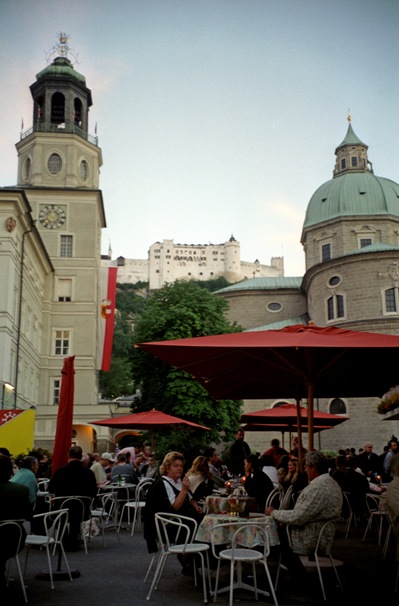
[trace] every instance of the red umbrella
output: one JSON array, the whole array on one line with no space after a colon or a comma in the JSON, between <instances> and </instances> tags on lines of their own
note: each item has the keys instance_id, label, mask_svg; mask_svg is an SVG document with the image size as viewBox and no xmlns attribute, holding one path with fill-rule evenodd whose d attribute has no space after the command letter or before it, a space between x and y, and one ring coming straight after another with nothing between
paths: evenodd
<instances>
[{"instance_id":1,"label":"red umbrella","mask_svg":"<svg viewBox=\"0 0 399 606\"><path fill-rule=\"evenodd\" d=\"M97 421L92 421L91 424L106 426L114 428L124 428L133 429L152 430L161 429L169 425L186 425L195 428L205 430L210 430L209 428L184 419L167 414L163 412L153 409L153 410L125 415Z\"/></svg>"},{"instance_id":2,"label":"red umbrella","mask_svg":"<svg viewBox=\"0 0 399 606\"><path fill-rule=\"evenodd\" d=\"M245 423L267 425L284 424L290 428L298 424L297 405L287 403L280 406L244 414L241 417L241 423ZM345 416L336 415L320 411L314 411L313 416L313 425L314 429L319 427L326 428L331 428L349 419ZM306 425L308 409L304 407L299 407L299 411L302 421L303 429Z\"/></svg>"},{"instance_id":3,"label":"red umbrella","mask_svg":"<svg viewBox=\"0 0 399 606\"><path fill-rule=\"evenodd\" d=\"M62 371L62 379L59 399L56 431L54 445L52 463L52 474L59 468L68 464L68 452L71 446L72 434L73 411L74 405L74 363L75 355L64 359L64 363Z\"/></svg>"},{"instance_id":4,"label":"red umbrella","mask_svg":"<svg viewBox=\"0 0 399 606\"><path fill-rule=\"evenodd\" d=\"M256 331L160 342L138 344L139 347L194 375L215 398L243 399L284 398L307 399L308 410L309 448L313 449L313 407L314 397L335 397L339 394L346 397L363 397L377 396L385 391L387 386L395 382L398 373L397 356L399 345L399 336L353 331L332 327L296 325L279 330Z\"/></svg>"},{"instance_id":5,"label":"red umbrella","mask_svg":"<svg viewBox=\"0 0 399 606\"><path fill-rule=\"evenodd\" d=\"M244 414L241 417L241 423L247 423L243 428L247 431L280 431L284 434L287 430L290 434L297 431L299 435L303 432L307 432L308 428L307 421L308 409L304 407L298 407L297 405L287 403L280 406ZM320 411L313 411L313 432L319 432L326 429L329 429L347 420L348 417L341 415L336 415ZM298 412L300 416L300 424L298 424Z\"/></svg>"}]
</instances>

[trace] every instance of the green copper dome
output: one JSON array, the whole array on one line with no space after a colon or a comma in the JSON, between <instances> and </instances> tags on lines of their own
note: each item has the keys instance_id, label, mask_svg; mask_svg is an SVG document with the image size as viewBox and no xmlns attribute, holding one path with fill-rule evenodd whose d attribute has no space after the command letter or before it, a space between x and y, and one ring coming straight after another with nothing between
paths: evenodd
<instances>
[{"instance_id":1,"label":"green copper dome","mask_svg":"<svg viewBox=\"0 0 399 606\"><path fill-rule=\"evenodd\" d=\"M60 77L64 78L68 76L76 80L81 84L85 85L86 83L85 77L74 69L72 64L68 58L64 57L57 57L50 66L49 65L36 75L37 80L48 77Z\"/></svg>"},{"instance_id":2,"label":"green copper dome","mask_svg":"<svg viewBox=\"0 0 399 606\"><path fill-rule=\"evenodd\" d=\"M307 228L319 224L341 217L387 215L399 217L399 185L389 179L374 175L372 166L367 157L367 146L357 137L349 123L347 134L343 141L336 149L336 162L332 179L320 186L312 196L308 205L303 228Z\"/></svg>"},{"instance_id":3,"label":"green copper dome","mask_svg":"<svg viewBox=\"0 0 399 606\"><path fill-rule=\"evenodd\" d=\"M305 228L342 216L390 215L399 216L399 185L390 180L365 171L361 173L349 173L343 174L321 185L312 196L308 205L304 223Z\"/></svg>"}]
</instances>

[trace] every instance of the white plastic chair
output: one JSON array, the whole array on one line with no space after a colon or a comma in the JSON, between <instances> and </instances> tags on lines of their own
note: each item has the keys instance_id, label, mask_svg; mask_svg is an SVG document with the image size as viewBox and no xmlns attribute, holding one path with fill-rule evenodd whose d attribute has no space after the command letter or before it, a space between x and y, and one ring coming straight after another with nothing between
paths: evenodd
<instances>
[{"instance_id":1,"label":"white plastic chair","mask_svg":"<svg viewBox=\"0 0 399 606\"><path fill-rule=\"evenodd\" d=\"M241 588L254 592L256 601L259 593L267 596L272 595L275 606L278 606L278 604L269 570L267 561L270 551L268 532L269 523L262 524L258 521L254 522L245 523L239 522L218 524L212 528L211 541L212 539L212 551L213 555L218 561L214 593L214 602L216 602L217 595L229 589L229 606L232 606L234 589ZM222 526L231 527L232 525L237 526L232 539L231 548L225 549L217 553L215 539L215 534ZM230 561L230 582L229 587L218 591L218 587L220 571L220 565L222 560ZM256 562L261 562L264 567L269 585L270 592L257 589ZM242 565L243 561L252 564L254 584L253 586L242 581ZM259 535L259 542L260 550L245 547L245 534L255 532ZM237 579L234 583L234 578L235 564L237 564Z\"/></svg>"},{"instance_id":2,"label":"white plastic chair","mask_svg":"<svg viewBox=\"0 0 399 606\"><path fill-rule=\"evenodd\" d=\"M68 509L62 509L60 510L52 511L41 514L37 514L33 516L36 519L42 519L45 531L45 535L37 535L31 534L27 535L25 543L27 548L25 561L24 574L26 573L29 551L30 546L37 546L46 548L49 570L51 588L54 589L53 575L51 561L51 556L55 554L57 547L60 550L65 562L68 573L71 581L73 580L62 542L66 529L68 521Z\"/></svg>"},{"instance_id":3,"label":"white plastic chair","mask_svg":"<svg viewBox=\"0 0 399 606\"><path fill-rule=\"evenodd\" d=\"M23 533L22 524L23 521L18 522L14 520L0 521L0 546L1 546L6 544L8 549L12 544L12 550L11 548L12 555L8 559L8 563L6 577L6 583L8 587L11 559L15 559L18 571L21 587L23 594L25 603L29 602L28 601L26 593L24 580L19 559L19 555Z\"/></svg>"},{"instance_id":4,"label":"white plastic chair","mask_svg":"<svg viewBox=\"0 0 399 606\"><path fill-rule=\"evenodd\" d=\"M168 557L172 555L198 555L201 561L201 570L203 585L203 596L205 605L208 601L208 591L211 587L209 569L209 559L208 557L209 545L204 543L191 542L196 533L198 525L194 519L182 515L171 513L158 513L154 515L160 553L151 586L146 599L150 600L152 592L157 589L160 580ZM194 577L195 585L197 585L197 572L195 562L194 563ZM174 542L170 540L168 530L175 535ZM205 567L204 552L206 560L207 576L205 573Z\"/></svg>"},{"instance_id":5,"label":"white plastic chair","mask_svg":"<svg viewBox=\"0 0 399 606\"><path fill-rule=\"evenodd\" d=\"M123 506L120 517L118 529L118 533L120 531L121 525L123 518L124 511L127 510L128 516L128 524L130 524L130 510L133 510L133 520L131 530L131 536L133 536L135 529L141 530L141 512L144 507L146 503L145 499L145 495L149 487L153 482L154 480L150 478L143 478L139 483L136 488L135 492L135 496L134 500L126 502Z\"/></svg>"}]
</instances>

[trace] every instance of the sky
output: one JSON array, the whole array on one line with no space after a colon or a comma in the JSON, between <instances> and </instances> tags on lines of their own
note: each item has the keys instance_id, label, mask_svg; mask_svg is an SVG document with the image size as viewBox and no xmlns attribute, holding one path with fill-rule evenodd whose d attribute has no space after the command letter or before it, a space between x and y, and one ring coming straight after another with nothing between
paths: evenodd
<instances>
[{"instance_id":1,"label":"sky","mask_svg":"<svg viewBox=\"0 0 399 606\"><path fill-rule=\"evenodd\" d=\"M284 256L285 276L298 276L304 273L304 254L300 240L307 204L318 186L332 178L336 148L346 136L348 109L356 135L367 145L375 174L399 181L399 0L67 0L0 0L0 187L17 184L17 156L14 144L19 140L22 118L25 131L32 125L33 106L29 87L47 63L46 57L61 31L69 34L69 46L78 58L73 67L85 76L93 98L88 132L94 134L96 124L103 160L100 178L107 223L102 239L102 253L111 245L113 257L146 259L149 245L167 238L182 244L220 244L233 236L241 243L241 259L269 264L272 257Z\"/></svg>"}]
</instances>

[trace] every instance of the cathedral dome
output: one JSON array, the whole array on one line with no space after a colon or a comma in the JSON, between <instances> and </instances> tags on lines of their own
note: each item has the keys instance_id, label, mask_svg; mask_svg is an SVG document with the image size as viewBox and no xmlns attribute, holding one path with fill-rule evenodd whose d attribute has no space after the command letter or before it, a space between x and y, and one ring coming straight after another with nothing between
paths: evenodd
<instances>
[{"instance_id":1,"label":"cathedral dome","mask_svg":"<svg viewBox=\"0 0 399 606\"><path fill-rule=\"evenodd\" d=\"M391 180L381 177L375 176L367 155L368 146L359 139L352 129L350 116L348 116L349 125L345 138L335 151L336 161L332 179L319 187L310 199L307 210L303 227L305 229L341 217L353 217L383 215L399 217L399 185Z\"/></svg>"},{"instance_id":2,"label":"cathedral dome","mask_svg":"<svg viewBox=\"0 0 399 606\"><path fill-rule=\"evenodd\" d=\"M399 185L395 182L386 178L376 176L369 171L362 172L349 172L339 175L320 186L310 199L305 216L304 229L319 224L341 217L387 215L399 217Z\"/></svg>"}]
</instances>

